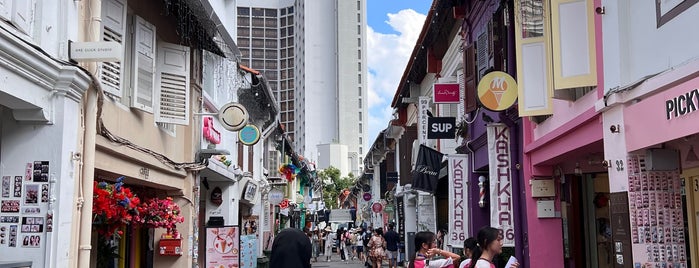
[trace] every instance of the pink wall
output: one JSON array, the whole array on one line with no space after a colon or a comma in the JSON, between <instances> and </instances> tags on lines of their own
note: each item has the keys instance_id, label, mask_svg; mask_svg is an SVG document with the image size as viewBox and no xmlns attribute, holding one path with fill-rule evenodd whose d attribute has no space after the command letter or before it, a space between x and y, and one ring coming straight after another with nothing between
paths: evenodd
<instances>
[{"instance_id":1,"label":"pink wall","mask_svg":"<svg viewBox=\"0 0 699 268\"><path fill-rule=\"evenodd\" d=\"M699 87L699 77L695 77L645 99L624 109L624 118L627 150L630 152L653 145L690 135L699 132L699 110L677 117L671 114L671 119L668 120L666 116L666 101L693 91ZM692 95L694 104L699 106L698 96Z\"/></svg>"}]
</instances>

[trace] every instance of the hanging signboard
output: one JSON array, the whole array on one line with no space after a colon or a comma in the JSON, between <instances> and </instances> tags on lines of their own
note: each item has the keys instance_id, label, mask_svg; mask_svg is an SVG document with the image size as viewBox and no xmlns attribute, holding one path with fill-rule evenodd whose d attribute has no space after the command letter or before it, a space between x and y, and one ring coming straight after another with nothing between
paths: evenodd
<instances>
[{"instance_id":1,"label":"hanging signboard","mask_svg":"<svg viewBox=\"0 0 699 268\"><path fill-rule=\"evenodd\" d=\"M449 186L449 231L448 238L449 244L453 247L462 248L465 240L469 237L468 226L468 211L467 207L468 193L468 189L467 185L468 179L468 156L459 154L448 155L448 166L449 176L448 180Z\"/></svg>"},{"instance_id":2,"label":"hanging signboard","mask_svg":"<svg viewBox=\"0 0 699 268\"><path fill-rule=\"evenodd\" d=\"M511 158L510 149L510 134L509 130L505 125L499 124L490 124L487 128L490 188L491 219L490 223L492 227L502 230L503 246L508 247L515 247L515 238L512 190Z\"/></svg>"},{"instance_id":3,"label":"hanging signboard","mask_svg":"<svg viewBox=\"0 0 699 268\"><path fill-rule=\"evenodd\" d=\"M119 62L123 60L123 55L121 43L111 41L113 42L69 42L69 59L80 62Z\"/></svg>"},{"instance_id":4,"label":"hanging signboard","mask_svg":"<svg viewBox=\"0 0 699 268\"><path fill-rule=\"evenodd\" d=\"M428 132L427 139L455 139L455 129L456 121L455 117L428 117Z\"/></svg>"},{"instance_id":5,"label":"hanging signboard","mask_svg":"<svg viewBox=\"0 0 699 268\"><path fill-rule=\"evenodd\" d=\"M237 226L226 226L224 227L212 227L206 228L206 263L205 267L239 267L239 232Z\"/></svg>"},{"instance_id":6,"label":"hanging signboard","mask_svg":"<svg viewBox=\"0 0 699 268\"><path fill-rule=\"evenodd\" d=\"M428 114L430 98L426 96L420 96L418 102L418 143L423 145L426 144L428 137Z\"/></svg>"},{"instance_id":7,"label":"hanging signboard","mask_svg":"<svg viewBox=\"0 0 699 268\"><path fill-rule=\"evenodd\" d=\"M478 85L478 99L482 106L491 111L501 111L507 109L513 105L517 99L518 95L518 86L514 79L508 73L497 71L489 73L482 78Z\"/></svg>"},{"instance_id":8,"label":"hanging signboard","mask_svg":"<svg viewBox=\"0 0 699 268\"><path fill-rule=\"evenodd\" d=\"M434 103L444 104L455 103L459 103L460 97L459 83L444 83L442 84L434 84L433 89L433 95Z\"/></svg>"},{"instance_id":9,"label":"hanging signboard","mask_svg":"<svg viewBox=\"0 0 699 268\"><path fill-rule=\"evenodd\" d=\"M238 136L241 143L245 145L250 146L257 144L260 138L261 134L258 128L254 125L248 125L244 127L238 132Z\"/></svg>"}]
</instances>

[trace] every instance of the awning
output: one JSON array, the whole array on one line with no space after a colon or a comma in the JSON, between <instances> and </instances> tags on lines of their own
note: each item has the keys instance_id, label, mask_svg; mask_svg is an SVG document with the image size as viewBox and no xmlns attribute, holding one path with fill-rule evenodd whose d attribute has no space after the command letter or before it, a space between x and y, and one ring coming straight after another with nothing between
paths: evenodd
<instances>
[{"instance_id":1,"label":"awning","mask_svg":"<svg viewBox=\"0 0 699 268\"><path fill-rule=\"evenodd\" d=\"M424 145L420 145L415 168L412 172L412 176L413 180L412 187L414 189L425 191L433 194L437 188L438 177L441 166L443 155L442 153Z\"/></svg>"}]
</instances>

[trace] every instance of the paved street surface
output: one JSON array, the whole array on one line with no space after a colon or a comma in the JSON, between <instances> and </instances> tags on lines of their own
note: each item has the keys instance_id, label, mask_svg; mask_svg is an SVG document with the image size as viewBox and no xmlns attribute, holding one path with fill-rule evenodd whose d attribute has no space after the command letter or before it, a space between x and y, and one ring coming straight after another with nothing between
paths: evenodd
<instances>
[{"instance_id":1,"label":"paved street surface","mask_svg":"<svg viewBox=\"0 0 699 268\"><path fill-rule=\"evenodd\" d=\"M321 268L325 267L332 268L350 268L348 267L356 268L360 268L365 267L362 262L357 259L353 260L349 260L346 262L339 259L341 258L337 255L333 255L333 259L329 262L325 261L325 257L320 255L317 262L312 262L312 267L317 268ZM381 267L388 267L386 260Z\"/></svg>"}]
</instances>

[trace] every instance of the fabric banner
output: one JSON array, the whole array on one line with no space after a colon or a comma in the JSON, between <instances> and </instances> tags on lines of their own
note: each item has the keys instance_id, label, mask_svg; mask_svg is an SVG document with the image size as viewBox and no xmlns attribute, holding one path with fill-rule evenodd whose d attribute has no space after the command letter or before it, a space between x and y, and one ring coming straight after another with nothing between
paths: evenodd
<instances>
[{"instance_id":1,"label":"fabric banner","mask_svg":"<svg viewBox=\"0 0 699 268\"><path fill-rule=\"evenodd\" d=\"M515 247L515 238L512 190L511 158L510 147L510 134L509 130L505 125L499 124L491 124L487 126L489 169L489 180L491 219L490 225L501 230L503 238L503 246L508 247Z\"/></svg>"},{"instance_id":2,"label":"fabric banner","mask_svg":"<svg viewBox=\"0 0 699 268\"><path fill-rule=\"evenodd\" d=\"M418 102L418 144L422 145L426 144L428 137L427 138L428 132L428 114L429 108L430 98L426 96L420 96Z\"/></svg>"},{"instance_id":3,"label":"fabric banner","mask_svg":"<svg viewBox=\"0 0 699 268\"><path fill-rule=\"evenodd\" d=\"M438 175L441 168L441 165L443 154L429 147L422 145L420 145L416 162L415 168L412 172L412 180L413 178L412 187L413 189L422 190L433 194L437 187Z\"/></svg>"},{"instance_id":4,"label":"fabric banner","mask_svg":"<svg viewBox=\"0 0 699 268\"><path fill-rule=\"evenodd\" d=\"M469 224L468 213L468 172L469 168L468 163L468 156L460 154L448 155L449 187L449 225L448 244L457 248L463 248L464 242L469 236L468 228Z\"/></svg>"}]
</instances>

